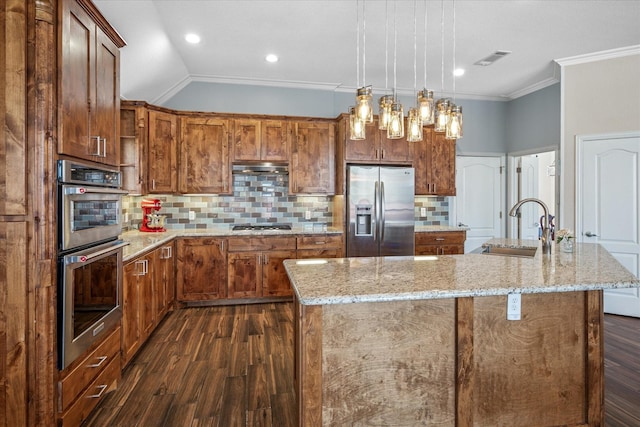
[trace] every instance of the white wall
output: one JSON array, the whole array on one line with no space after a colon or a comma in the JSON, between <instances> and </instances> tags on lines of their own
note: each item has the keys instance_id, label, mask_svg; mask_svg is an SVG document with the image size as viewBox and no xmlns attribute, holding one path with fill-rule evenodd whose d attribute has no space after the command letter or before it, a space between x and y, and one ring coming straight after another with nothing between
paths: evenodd
<instances>
[{"instance_id":1,"label":"white wall","mask_svg":"<svg viewBox=\"0 0 640 427\"><path fill-rule=\"evenodd\" d=\"M561 148L560 223L556 222L556 228L560 225L565 228L575 229L575 210L576 204L575 183L575 142L577 136L634 131L640 131L640 49L638 52L627 56L579 64L562 65L562 106L561 110L563 126Z\"/></svg>"}]
</instances>

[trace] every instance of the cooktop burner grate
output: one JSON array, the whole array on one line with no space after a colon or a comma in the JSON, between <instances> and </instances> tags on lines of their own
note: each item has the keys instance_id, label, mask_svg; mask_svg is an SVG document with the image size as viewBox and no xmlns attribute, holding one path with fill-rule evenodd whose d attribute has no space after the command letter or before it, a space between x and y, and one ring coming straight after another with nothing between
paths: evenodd
<instances>
[{"instance_id":1,"label":"cooktop burner grate","mask_svg":"<svg viewBox=\"0 0 640 427\"><path fill-rule=\"evenodd\" d=\"M250 231L255 230L253 231L266 230L291 230L291 225L285 224L270 224L262 225L244 224L242 225L236 225L232 227L232 231Z\"/></svg>"}]
</instances>

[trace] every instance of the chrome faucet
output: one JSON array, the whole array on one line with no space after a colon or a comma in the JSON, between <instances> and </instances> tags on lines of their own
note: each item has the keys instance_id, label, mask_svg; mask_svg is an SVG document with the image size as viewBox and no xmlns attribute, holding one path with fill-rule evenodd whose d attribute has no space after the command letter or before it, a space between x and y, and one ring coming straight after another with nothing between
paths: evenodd
<instances>
[{"instance_id":1,"label":"chrome faucet","mask_svg":"<svg viewBox=\"0 0 640 427\"><path fill-rule=\"evenodd\" d=\"M537 203L541 205L544 211L543 223L541 224L542 228L542 233L541 238L543 254L551 254L550 230L549 225L549 211L547 205L542 201L536 198L525 198L516 203L511 209L509 213L510 216L515 217L518 213L520 207L525 203L529 202L533 202Z\"/></svg>"}]
</instances>

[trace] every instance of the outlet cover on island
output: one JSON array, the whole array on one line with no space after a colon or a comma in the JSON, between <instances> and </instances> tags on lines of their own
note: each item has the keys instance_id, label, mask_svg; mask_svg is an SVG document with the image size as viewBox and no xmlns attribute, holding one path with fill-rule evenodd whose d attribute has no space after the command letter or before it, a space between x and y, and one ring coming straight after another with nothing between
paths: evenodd
<instances>
[{"instance_id":1,"label":"outlet cover on island","mask_svg":"<svg viewBox=\"0 0 640 427\"><path fill-rule=\"evenodd\" d=\"M194 211L189 211L189 220L195 220L195 218L196 216Z\"/></svg>"}]
</instances>

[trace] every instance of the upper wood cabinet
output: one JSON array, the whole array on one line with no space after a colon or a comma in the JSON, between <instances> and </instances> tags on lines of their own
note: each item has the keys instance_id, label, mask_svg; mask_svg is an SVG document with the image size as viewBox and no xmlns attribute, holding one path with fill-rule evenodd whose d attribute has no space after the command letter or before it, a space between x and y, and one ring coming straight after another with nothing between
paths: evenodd
<instances>
[{"instance_id":1,"label":"upper wood cabinet","mask_svg":"<svg viewBox=\"0 0 640 427\"><path fill-rule=\"evenodd\" d=\"M192 116L184 116L181 118L180 149L179 192L184 193L229 194L232 193L229 148L231 136L232 123L230 119Z\"/></svg>"},{"instance_id":2,"label":"upper wood cabinet","mask_svg":"<svg viewBox=\"0 0 640 427\"><path fill-rule=\"evenodd\" d=\"M339 137L344 148L344 157L347 162L386 164L411 164L413 157L413 147L412 143L407 143L406 138L396 139L388 139L386 135L386 131L378 130L378 123L376 117L373 123L366 125L365 132L366 138L363 140L350 140L350 124L348 115L344 115L339 119L344 121L343 132Z\"/></svg>"},{"instance_id":3,"label":"upper wood cabinet","mask_svg":"<svg viewBox=\"0 0 640 427\"><path fill-rule=\"evenodd\" d=\"M234 135L232 152L232 159L235 162L248 161L272 161L289 162L288 122L281 120L255 119L234 119Z\"/></svg>"},{"instance_id":4,"label":"upper wood cabinet","mask_svg":"<svg viewBox=\"0 0 640 427\"><path fill-rule=\"evenodd\" d=\"M331 195L335 194L335 126L333 122L311 121L307 122L292 122L293 132L291 144L291 164L289 176L289 188L290 194L322 194Z\"/></svg>"},{"instance_id":5,"label":"upper wood cabinet","mask_svg":"<svg viewBox=\"0 0 640 427\"><path fill-rule=\"evenodd\" d=\"M415 174L415 195L431 195L452 196L456 196L455 175L456 145L456 140L447 140L444 133L438 133L434 132L433 127L424 127L423 137L423 141L415 143L416 145L414 162Z\"/></svg>"},{"instance_id":6,"label":"upper wood cabinet","mask_svg":"<svg viewBox=\"0 0 640 427\"><path fill-rule=\"evenodd\" d=\"M122 176L122 189L127 191L132 195L143 195L147 193L147 160L148 156L147 133L147 109L143 103L137 102L125 101L121 103L120 116L120 169Z\"/></svg>"},{"instance_id":7,"label":"upper wood cabinet","mask_svg":"<svg viewBox=\"0 0 640 427\"><path fill-rule=\"evenodd\" d=\"M178 172L177 116L174 114L150 109L148 113L148 189L149 193L175 193L178 189Z\"/></svg>"},{"instance_id":8,"label":"upper wood cabinet","mask_svg":"<svg viewBox=\"0 0 640 427\"><path fill-rule=\"evenodd\" d=\"M97 22L91 17L99 16L86 1L64 0L61 9L61 28L60 93L58 153L79 158L119 166L119 157L120 143L119 139L120 107L119 78L120 59L119 48L125 44L113 30L105 26L104 21Z\"/></svg>"}]
</instances>

